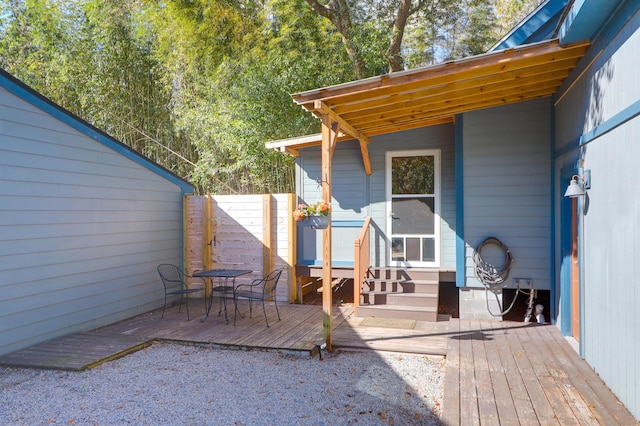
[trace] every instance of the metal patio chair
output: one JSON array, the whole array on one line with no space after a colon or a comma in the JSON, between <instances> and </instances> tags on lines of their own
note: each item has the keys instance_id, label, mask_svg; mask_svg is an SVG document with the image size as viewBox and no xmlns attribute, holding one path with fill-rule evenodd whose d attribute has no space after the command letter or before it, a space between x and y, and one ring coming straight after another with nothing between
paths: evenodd
<instances>
[{"instance_id":1,"label":"metal patio chair","mask_svg":"<svg viewBox=\"0 0 640 426\"><path fill-rule=\"evenodd\" d=\"M253 280L251 284L241 284L235 287L234 292L234 326L236 322L238 310L237 304L239 299L245 299L249 300L250 318L252 317L252 307L253 301L261 301L264 315L267 327L269 327L265 306L265 301L272 298L275 305L279 321L281 321L275 295L277 285L284 268L279 268L266 275L262 278Z\"/></svg>"},{"instance_id":2,"label":"metal patio chair","mask_svg":"<svg viewBox=\"0 0 640 426\"><path fill-rule=\"evenodd\" d=\"M184 273L178 266L171 264L160 264L157 268L158 273L160 276L164 286L165 292L163 310L161 318L164 317L168 297L174 295L180 295L179 313L180 312L183 299L185 300L188 322L190 319L188 299L190 298L187 295L205 290L206 283L204 283L203 288L189 289L186 283L186 278L191 278L191 276ZM205 302L205 311L206 309L206 298L204 298Z\"/></svg>"}]
</instances>

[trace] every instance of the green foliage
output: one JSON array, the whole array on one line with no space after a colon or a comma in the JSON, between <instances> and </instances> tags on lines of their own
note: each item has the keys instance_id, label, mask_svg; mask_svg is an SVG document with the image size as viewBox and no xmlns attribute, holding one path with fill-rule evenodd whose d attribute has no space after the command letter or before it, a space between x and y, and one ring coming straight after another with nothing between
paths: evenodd
<instances>
[{"instance_id":1,"label":"green foliage","mask_svg":"<svg viewBox=\"0 0 640 426\"><path fill-rule=\"evenodd\" d=\"M294 159L263 147L266 141L319 132L319 121L292 102L288 94L350 81L356 74L342 37L330 21L315 13L306 0L0 0L0 66L64 107L195 184L200 192L233 193L287 192L294 191ZM534 0L421 0L407 22L402 50L405 65L413 67L482 52L506 32L503 27L533 8ZM386 73L391 30L401 0L347 0L353 26L349 34L365 67L357 72L368 77Z\"/></svg>"}]
</instances>

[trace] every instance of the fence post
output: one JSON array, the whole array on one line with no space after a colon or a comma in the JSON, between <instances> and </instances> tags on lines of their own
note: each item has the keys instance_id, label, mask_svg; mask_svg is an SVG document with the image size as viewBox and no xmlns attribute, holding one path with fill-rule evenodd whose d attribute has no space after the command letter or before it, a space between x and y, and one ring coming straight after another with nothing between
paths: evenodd
<instances>
[{"instance_id":1,"label":"fence post","mask_svg":"<svg viewBox=\"0 0 640 426\"><path fill-rule=\"evenodd\" d=\"M263 194L263 259L262 263L263 267L263 275L267 274L273 270L272 243L272 198L271 194Z\"/></svg>"}]
</instances>

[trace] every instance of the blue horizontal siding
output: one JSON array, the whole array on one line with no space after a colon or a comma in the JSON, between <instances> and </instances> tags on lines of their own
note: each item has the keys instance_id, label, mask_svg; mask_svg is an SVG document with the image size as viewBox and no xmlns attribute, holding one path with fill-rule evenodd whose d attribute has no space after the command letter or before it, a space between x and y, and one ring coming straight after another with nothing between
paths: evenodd
<instances>
[{"instance_id":1,"label":"blue horizontal siding","mask_svg":"<svg viewBox=\"0 0 640 426\"><path fill-rule=\"evenodd\" d=\"M163 299L162 286L155 270L157 264L165 262L182 263L182 195L185 183L174 182L80 131L62 120L0 88L0 236L0 353L5 353L64 334L88 329L123 319L161 306Z\"/></svg>"},{"instance_id":2,"label":"blue horizontal siding","mask_svg":"<svg viewBox=\"0 0 640 426\"><path fill-rule=\"evenodd\" d=\"M475 266L472 256L474 250L486 237L495 236L507 245L516 259L511 268L511 277L531 278L535 289L550 289L551 246L550 189L551 185L549 171L550 100L544 99L464 114L463 182L465 259L457 268L464 266L466 287L484 287L475 276Z\"/></svg>"}]
</instances>

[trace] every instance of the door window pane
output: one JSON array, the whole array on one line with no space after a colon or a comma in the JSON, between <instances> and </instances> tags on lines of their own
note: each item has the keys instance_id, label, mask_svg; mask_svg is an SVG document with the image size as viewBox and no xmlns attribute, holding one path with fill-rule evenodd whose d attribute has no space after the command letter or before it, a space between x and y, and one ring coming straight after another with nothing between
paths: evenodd
<instances>
[{"instance_id":1,"label":"door window pane","mask_svg":"<svg viewBox=\"0 0 640 426\"><path fill-rule=\"evenodd\" d=\"M410 198L400 198L392 200L392 234L433 234L435 225L434 210L435 199L432 197L414 197Z\"/></svg>"},{"instance_id":2,"label":"door window pane","mask_svg":"<svg viewBox=\"0 0 640 426\"><path fill-rule=\"evenodd\" d=\"M422 238L422 261L427 262L435 262L435 239L431 238Z\"/></svg>"},{"instance_id":3,"label":"door window pane","mask_svg":"<svg viewBox=\"0 0 640 426\"><path fill-rule=\"evenodd\" d=\"M406 257L408 261L421 261L420 250L420 238L406 238Z\"/></svg>"},{"instance_id":4,"label":"door window pane","mask_svg":"<svg viewBox=\"0 0 640 426\"><path fill-rule=\"evenodd\" d=\"M404 255L404 239L402 238L393 238L392 241L392 260L395 261L403 261L405 260Z\"/></svg>"},{"instance_id":5,"label":"door window pane","mask_svg":"<svg viewBox=\"0 0 640 426\"><path fill-rule=\"evenodd\" d=\"M434 156L420 156L416 157L392 157L392 195L411 194L434 194L435 190L435 165Z\"/></svg>"}]
</instances>

